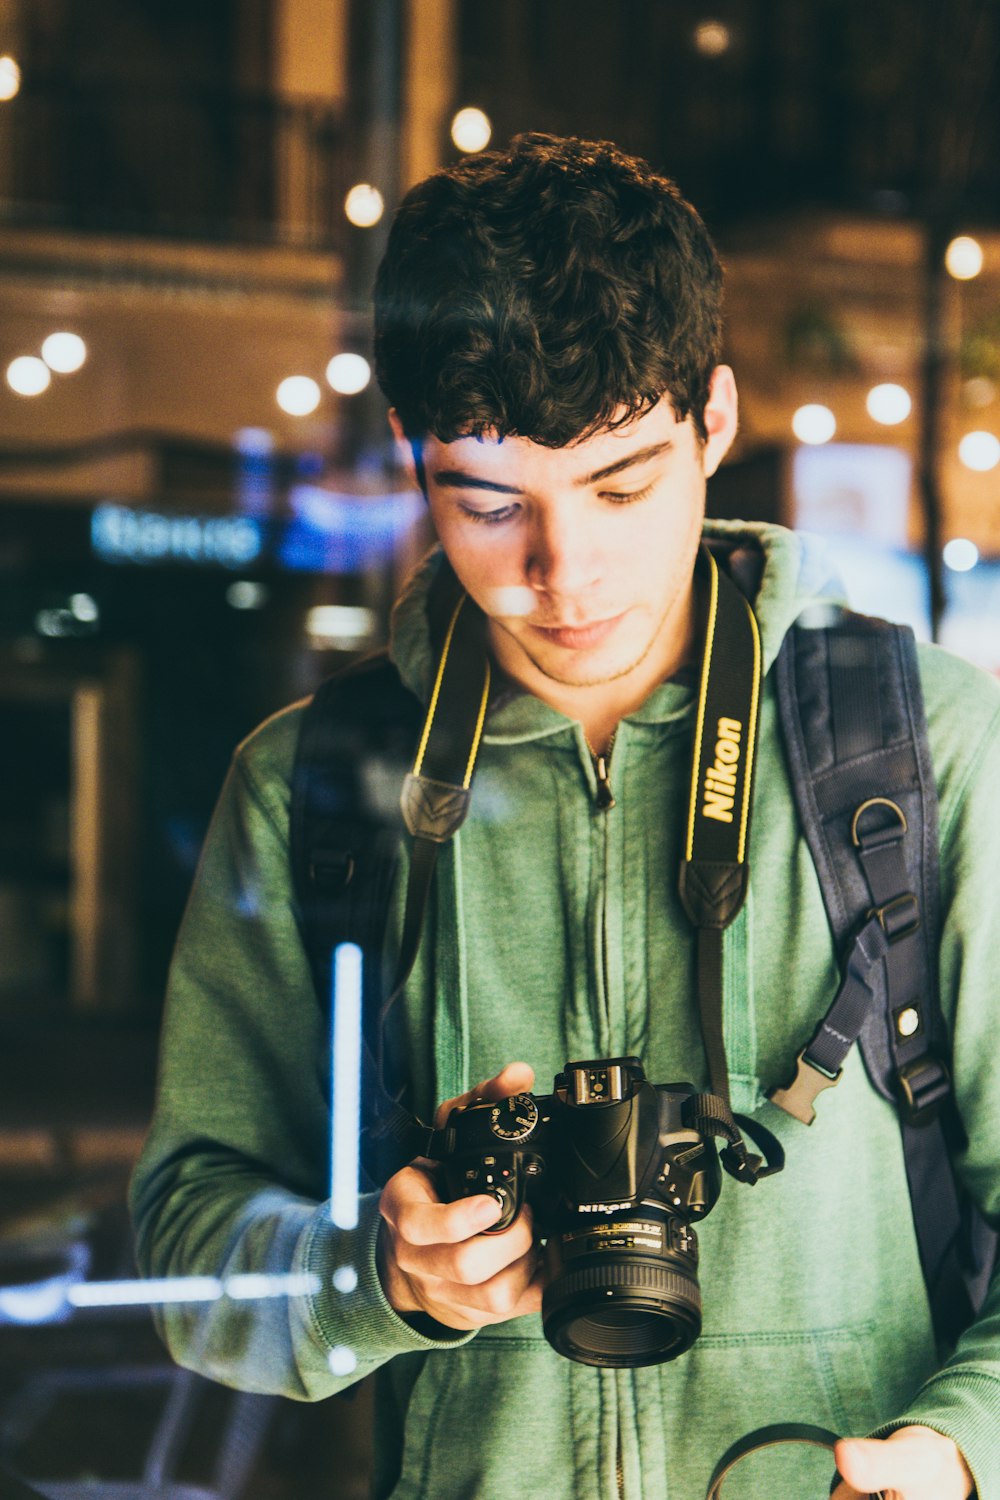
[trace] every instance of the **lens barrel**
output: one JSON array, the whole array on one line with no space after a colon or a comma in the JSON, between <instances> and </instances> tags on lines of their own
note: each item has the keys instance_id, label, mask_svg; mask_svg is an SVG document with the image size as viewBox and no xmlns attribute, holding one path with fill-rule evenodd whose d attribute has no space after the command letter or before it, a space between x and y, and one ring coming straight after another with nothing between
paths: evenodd
<instances>
[{"instance_id":1,"label":"lens barrel","mask_svg":"<svg viewBox=\"0 0 1000 1500\"><path fill-rule=\"evenodd\" d=\"M543 1326L546 1338L557 1352L580 1363L604 1367L636 1367L669 1361L684 1353L696 1341L701 1329L701 1298L697 1275L697 1246L693 1230L661 1207L645 1204L628 1214L589 1219L549 1236L547 1252L549 1279L543 1298Z\"/></svg>"}]
</instances>

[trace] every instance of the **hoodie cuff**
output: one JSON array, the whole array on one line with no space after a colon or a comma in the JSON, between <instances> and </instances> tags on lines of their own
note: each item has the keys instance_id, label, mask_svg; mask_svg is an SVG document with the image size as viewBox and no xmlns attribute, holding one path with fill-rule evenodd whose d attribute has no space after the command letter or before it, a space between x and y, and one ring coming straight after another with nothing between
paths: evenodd
<instances>
[{"instance_id":1,"label":"hoodie cuff","mask_svg":"<svg viewBox=\"0 0 1000 1500\"><path fill-rule=\"evenodd\" d=\"M329 1204L320 1205L302 1238L299 1266L315 1287L306 1296L314 1333L325 1355L337 1350L351 1350L360 1366L371 1368L398 1354L461 1346L471 1341L478 1330L453 1330L428 1318L421 1319L419 1329L398 1313L386 1298L377 1270L376 1251L381 1220L378 1192L360 1196L358 1226L352 1230L342 1230L332 1223Z\"/></svg>"},{"instance_id":2,"label":"hoodie cuff","mask_svg":"<svg viewBox=\"0 0 1000 1500\"><path fill-rule=\"evenodd\" d=\"M920 1425L927 1427L953 1440L973 1475L976 1496L984 1500L1000 1495L1000 1381L995 1376L972 1371L939 1374L924 1385L902 1415L870 1433L872 1437L883 1438L905 1426Z\"/></svg>"}]
</instances>

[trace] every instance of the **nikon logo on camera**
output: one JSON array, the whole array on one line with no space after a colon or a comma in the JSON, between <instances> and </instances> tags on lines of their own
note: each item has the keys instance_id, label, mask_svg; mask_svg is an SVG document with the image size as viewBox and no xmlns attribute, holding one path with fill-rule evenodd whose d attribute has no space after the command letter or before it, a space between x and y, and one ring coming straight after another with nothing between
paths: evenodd
<instances>
[{"instance_id":1,"label":"nikon logo on camera","mask_svg":"<svg viewBox=\"0 0 1000 1500\"><path fill-rule=\"evenodd\" d=\"M707 767L703 783L704 800L701 810L703 816L725 823L732 823L738 771L741 752L742 722L728 717L720 717L718 721L714 763Z\"/></svg>"}]
</instances>

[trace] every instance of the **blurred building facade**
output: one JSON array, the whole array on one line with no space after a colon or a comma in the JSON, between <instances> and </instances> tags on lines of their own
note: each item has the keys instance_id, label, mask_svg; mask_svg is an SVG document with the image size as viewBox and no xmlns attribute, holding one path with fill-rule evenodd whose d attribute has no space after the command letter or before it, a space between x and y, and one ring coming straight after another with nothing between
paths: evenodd
<instances>
[{"instance_id":1,"label":"blurred building facade","mask_svg":"<svg viewBox=\"0 0 1000 1500\"><path fill-rule=\"evenodd\" d=\"M974 0L960 0L945 25L933 6L822 0L807 13L789 0L634 5L626 16L590 0L477 4L470 0L173 0L0 0L0 366L0 540L2 691L41 789L8 814L0 840L0 905L24 933L17 968L72 994L79 1008L152 1005L215 787L232 743L270 709L306 690L340 653L381 637L395 585L424 538L400 480L375 389L336 394L325 373L332 354L368 355L368 292L393 202L407 184L458 153L447 129L460 105L483 109L498 141L523 128L611 137L675 177L704 212L721 243L729 274L728 348L743 394L741 440L713 492L716 508L818 525L842 540L872 532L899 554L900 610L949 636L938 553L956 539L987 560L1000 554L1000 510L988 441L1000 428L998 18ZM801 457L791 419L802 408L824 407L836 428L827 456ZM984 255L978 276L956 281L939 267L944 244L958 233L974 235ZM85 342L82 368L41 360L45 338L67 331ZM349 223L344 200L358 184L378 189L385 211L369 223ZM905 392L906 415L872 416L870 391L888 386ZM957 456L971 431L988 445L977 469ZM1000 663L1000 645L973 629L987 666ZM22 379L48 381L35 396L11 387L15 361ZM980 569L977 601L992 598Z\"/></svg>"}]
</instances>

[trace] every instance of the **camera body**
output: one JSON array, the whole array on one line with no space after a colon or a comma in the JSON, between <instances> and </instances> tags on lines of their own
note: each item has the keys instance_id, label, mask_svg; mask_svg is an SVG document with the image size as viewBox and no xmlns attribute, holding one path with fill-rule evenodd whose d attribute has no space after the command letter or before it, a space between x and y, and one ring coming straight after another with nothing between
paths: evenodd
<instances>
[{"instance_id":1,"label":"camera body","mask_svg":"<svg viewBox=\"0 0 1000 1500\"><path fill-rule=\"evenodd\" d=\"M504 1232L526 1202L531 1205L537 1233L546 1240L547 1284L543 1301L543 1330L556 1351L581 1362L601 1366L632 1367L672 1360L691 1346L701 1330L701 1299L697 1276L697 1244L693 1225L710 1211L719 1196L722 1175L714 1140L690 1124L696 1090L687 1082L652 1086L635 1056L570 1063L556 1078L550 1095L519 1094L498 1103L480 1102L452 1111L437 1145L448 1198L491 1193L502 1206L501 1218L487 1233Z\"/></svg>"}]
</instances>

